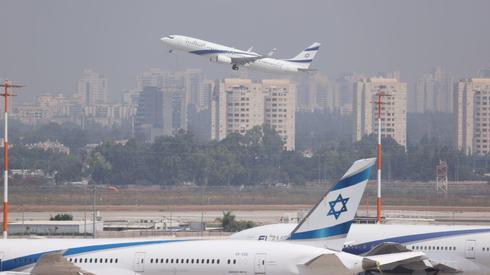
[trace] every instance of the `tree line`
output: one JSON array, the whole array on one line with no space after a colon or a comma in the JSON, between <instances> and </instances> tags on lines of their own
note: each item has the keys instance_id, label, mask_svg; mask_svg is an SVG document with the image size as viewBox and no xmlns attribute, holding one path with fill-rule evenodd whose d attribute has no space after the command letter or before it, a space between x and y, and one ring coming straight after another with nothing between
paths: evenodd
<instances>
[{"instance_id":1,"label":"tree line","mask_svg":"<svg viewBox=\"0 0 490 275\"><path fill-rule=\"evenodd\" d=\"M309 150L285 151L280 136L271 128L257 126L243 134L232 134L220 141L212 141L204 144L195 140L191 133L183 131L172 137L160 137L151 143L140 143L133 139L124 144L112 141L106 141L91 151L85 150L82 145L87 142L87 132L74 127L49 124L48 126L32 130L16 143L11 152L11 169L40 169L54 176L56 182L77 181L85 177L90 178L94 183L119 185L140 184L154 184L168 186L183 184L204 186L211 185L237 185L304 184L308 182L321 182L338 180L356 158L376 157L376 136L368 136L359 142L353 143L349 139L333 142L326 142ZM383 178L390 180L430 181L435 179L436 165L442 160L448 163L448 175L450 180L485 180L490 157L486 156L466 156L447 142L439 140L437 136L426 137L404 148L389 138L383 140ZM66 141L72 150L70 155L27 148L21 144L35 141L35 137L44 137ZM115 130L97 130L101 135L110 136ZM313 139L308 142L314 143Z\"/></svg>"},{"instance_id":2,"label":"tree line","mask_svg":"<svg viewBox=\"0 0 490 275\"><path fill-rule=\"evenodd\" d=\"M361 141L353 144L349 141L343 141L336 145L326 146L309 153L284 150L281 138L271 128L256 126L243 135L233 133L221 141L214 141L204 144L196 143L190 133L182 132L173 137L160 137L150 144L142 144L132 140L125 144L104 143L92 152L89 163L89 170L93 180L99 183L124 184L147 184L174 185L178 184L217 185L296 184L319 181L332 181L338 179L355 159L376 157L376 147L377 141L375 136L368 136ZM425 181L435 180L436 166L441 160L448 162L448 176L450 180L481 180L485 178L484 174L488 169L488 157L468 156L448 145L442 145L434 138L424 138L418 143L405 148L396 143L392 138L383 139L383 177L389 180L402 180Z\"/></svg>"}]
</instances>

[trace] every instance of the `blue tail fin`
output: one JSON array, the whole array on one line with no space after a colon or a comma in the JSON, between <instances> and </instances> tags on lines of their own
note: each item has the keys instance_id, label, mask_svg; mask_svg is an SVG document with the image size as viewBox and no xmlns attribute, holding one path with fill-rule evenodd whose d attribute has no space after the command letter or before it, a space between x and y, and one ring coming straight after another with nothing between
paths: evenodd
<instances>
[{"instance_id":1,"label":"blue tail fin","mask_svg":"<svg viewBox=\"0 0 490 275\"><path fill-rule=\"evenodd\" d=\"M309 69L310 65L313 61L315 57L319 50L321 44L317 42L316 42L311 45L305 49L296 56L295 57L290 59L285 60L296 64L300 69L305 70Z\"/></svg>"},{"instance_id":2,"label":"blue tail fin","mask_svg":"<svg viewBox=\"0 0 490 275\"><path fill-rule=\"evenodd\" d=\"M344 175L316 205L293 231L287 240L304 242L316 246L328 247L337 250L341 249L356 213L365 189L368 180L370 176L371 168L375 163L376 158L357 160ZM335 243L330 241L335 239Z\"/></svg>"}]
</instances>

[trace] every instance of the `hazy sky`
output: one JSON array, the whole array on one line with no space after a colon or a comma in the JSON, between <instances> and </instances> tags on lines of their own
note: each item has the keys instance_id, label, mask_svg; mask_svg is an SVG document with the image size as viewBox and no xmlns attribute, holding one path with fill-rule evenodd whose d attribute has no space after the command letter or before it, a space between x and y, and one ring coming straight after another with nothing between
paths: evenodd
<instances>
[{"instance_id":1,"label":"hazy sky","mask_svg":"<svg viewBox=\"0 0 490 275\"><path fill-rule=\"evenodd\" d=\"M437 0L329 1L249 0L197 1L93 0L76 1L64 0L2 0L0 18L0 79L5 78L29 85L24 92L30 94L49 92L73 93L83 68L91 68L109 77L109 91L116 96L123 90L135 86L135 75L150 67L174 69L191 67L200 68L208 75L214 78L228 76L231 70L228 66L209 64L206 59L186 54L169 54L158 38L170 34L184 34L244 49L253 45L256 51L266 53L272 48L277 48L276 56L287 58L293 56L314 41L322 42L322 48L313 65L333 78L343 71L372 72L400 70L402 79L411 82L435 65L441 64L458 78L474 75L479 68L490 65L490 0Z\"/></svg>"}]
</instances>

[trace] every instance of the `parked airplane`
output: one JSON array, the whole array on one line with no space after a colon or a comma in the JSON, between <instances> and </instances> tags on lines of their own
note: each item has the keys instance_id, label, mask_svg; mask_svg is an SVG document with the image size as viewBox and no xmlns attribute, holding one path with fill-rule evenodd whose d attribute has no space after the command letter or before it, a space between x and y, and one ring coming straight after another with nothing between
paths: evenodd
<instances>
[{"instance_id":1,"label":"parked airplane","mask_svg":"<svg viewBox=\"0 0 490 275\"><path fill-rule=\"evenodd\" d=\"M438 274L463 272L467 274L490 274L490 227L481 226L427 225L353 224L343 247L343 251L359 255L374 255L380 253L386 253L408 251L420 251L426 253L431 266L427 271L440 271ZM298 224L271 224L257 227L232 234L231 239L271 241L283 241L291 238L291 233ZM410 265L396 267L403 271L411 270ZM384 272L393 271L384 269Z\"/></svg>"},{"instance_id":2,"label":"parked airplane","mask_svg":"<svg viewBox=\"0 0 490 275\"><path fill-rule=\"evenodd\" d=\"M423 263L425 256L423 252L405 252L387 255L359 256L343 252L291 242L264 242L237 240L113 240L39 239L35 240L21 239L0 240L1 267L6 273L0 272L0 274L22 274L43 275L50 268L49 261L39 259L54 257L57 269L52 274L59 272L58 266L69 264L67 268L80 274L106 275L113 274L183 274L196 275L237 274L264 274L275 275L302 274L306 275L337 274L352 274L368 270L377 270L386 266L415 263ZM317 239L324 243L326 239L344 236L348 230L359 205L375 159L357 160L337 184L322 199L307 216L324 218L302 222L293 232L294 239L307 242L311 239ZM46 256L53 253L59 256Z\"/></svg>"},{"instance_id":3,"label":"parked airplane","mask_svg":"<svg viewBox=\"0 0 490 275\"><path fill-rule=\"evenodd\" d=\"M168 51L178 50L206 57L212 62L224 64L231 64L233 70L239 70L240 66L244 66L253 69L271 72L285 72L289 73L310 71L310 66L320 47L320 43L315 42L293 58L287 59L279 59L271 58L275 50L271 51L268 55L262 55L252 51L252 46L249 50L245 51L222 45L195 38L179 35L169 35L160 39L170 50Z\"/></svg>"}]
</instances>

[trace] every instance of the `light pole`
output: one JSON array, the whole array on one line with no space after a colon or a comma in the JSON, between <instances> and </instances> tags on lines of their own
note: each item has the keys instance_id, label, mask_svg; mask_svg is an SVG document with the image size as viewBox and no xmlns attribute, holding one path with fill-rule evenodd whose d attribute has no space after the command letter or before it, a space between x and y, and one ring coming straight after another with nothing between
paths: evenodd
<instances>
[{"instance_id":1,"label":"light pole","mask_svg":"<svg viewBox=\"0 0 490 275\"><path fill-rule=\"evenodd\" d=\"M387 86L382 85L378 87L378 92L374 95L377 97L377 101L373 102L377 105L377 110L378 132L377 157L377 199L376 203L377 207L377 217L376 221L379 225L381 222L382 209L381 202L381 184L382 162L382 154L381 137L382 125L381 112L382 98L385 97L391 96L391 95L383 91Z\"/></svg>"},{"instance_id":2,"label":"light pole","mask_svg":"<svg viewBox=\"0 0 490 275\"><path fill-rule=\"evenodd\" d=\"M93 197L92 212L93 224L92 228L93 232L93 237L95 240L96 236L96 190L97 188L94 184L93 189Z\"/></svg>"},{"instance_id":3,"label":"light pole","mask_svg":"<svg viewBox=\"0 0 490 275\"><path fill-rule=\"evenodd\" d=\"M0 96L4 97L4 140L3 144L4 148L4 188L3 211L3 237L5 240L8 236L8 174L9 176L8 169L8 110L8 99L10 96L14 96L14 94L9 93L8 88L19 88L24 86L10 83L9 81L5 80L3 84L0 84L0 87L4 87L4 92L0 94Z\"/></svg>"},{"instance_id":4,"label":"light pole","mask_svg":"<svg viewBox=\"0 0 490 275\"><path fill-rule=\"evenodd\" d=\"M96 213L96 209L97 191L97 187L94 183L92 191L92 215L93 223L92 227L93 233L93 237L95 240L96 236ZM119 192L119 190L117 187L113 186L110 186L102 188L104 190L109 190L115 192Z\"/></svg>"}]
</instances>

